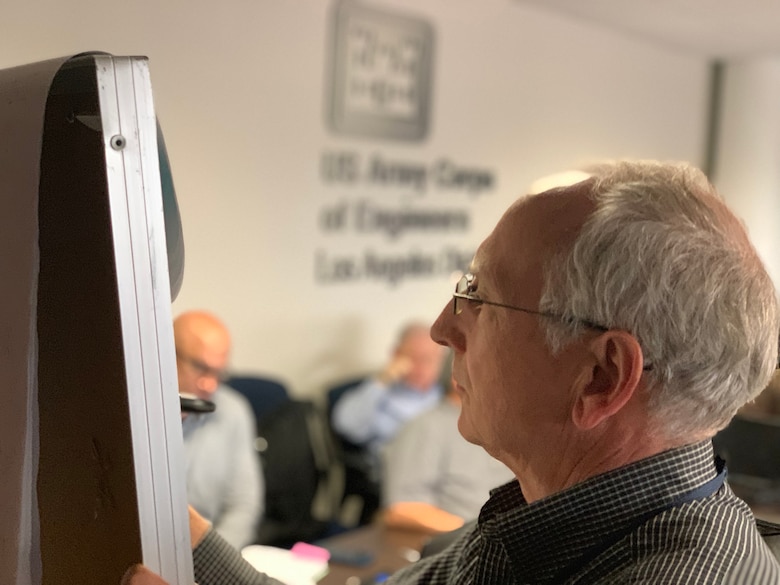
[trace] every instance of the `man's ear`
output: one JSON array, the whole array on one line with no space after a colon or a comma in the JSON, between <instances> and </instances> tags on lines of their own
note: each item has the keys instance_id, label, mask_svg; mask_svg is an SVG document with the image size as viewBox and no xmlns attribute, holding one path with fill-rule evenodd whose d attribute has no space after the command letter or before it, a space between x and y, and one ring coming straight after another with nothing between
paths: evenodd
<instances>
[{"instance_id":1,"label":"man's ear","mask_svg":"<svg viewBox=\"0 0 780 585\"><path fill-rule=\"evenodd\" d=\"M590 369L579 378L572 415L574 424L582 430L590 430L620 411L633 397L640 382L643 371L643 354L638 342L628 331L610 330L594 338L588 345L589 354L592 360Z\"/></svg>"}]
</instances>

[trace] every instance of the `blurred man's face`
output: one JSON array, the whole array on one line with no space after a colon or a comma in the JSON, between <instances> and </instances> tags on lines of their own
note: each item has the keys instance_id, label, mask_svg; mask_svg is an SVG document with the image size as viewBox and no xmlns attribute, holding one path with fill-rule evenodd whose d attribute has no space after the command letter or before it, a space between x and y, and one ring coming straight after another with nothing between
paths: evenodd
<instances>
[{"instance_id":1,"label":"blurred man's face","mask_svg":"<svg viewBox=\"0 0 780 585\"><path fill-rule=\"evenodd\" d=\"M179 392L191 394L205 400L210 400L221 382L226 378L230 346L229 338L225 335L216 335L202 339L198 338L190 338L181 343L181 347L177 346L177 368L179 384Z\"/></svg>"},{"instance_id":2,"label":"blurred man's face","mask_svg":"<svg viewBox=\"0 0 780 585\"><path fill-rule=\"evenodd\" d=\"M445 355L444 349L434 342L427 331L422 330L409 335L396 350L397 355L403 356L409 360L409 371L404 377L404 381L408 386L421 391L425 391L431 388L439 379Z\"/></svg>"}]
</instances>

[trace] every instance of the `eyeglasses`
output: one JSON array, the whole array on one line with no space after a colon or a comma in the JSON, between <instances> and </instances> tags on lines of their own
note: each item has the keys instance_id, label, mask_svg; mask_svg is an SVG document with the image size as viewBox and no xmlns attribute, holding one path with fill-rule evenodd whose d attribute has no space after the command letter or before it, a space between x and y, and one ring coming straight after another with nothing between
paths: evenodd
<instances>
[{"instance_id":1,"label":"eyeglasses","mask_svg":"<svg viewBox=\"0 0 780 585\"><path fill-rule=\"evenodd\" d=\"M480 304L487 304L538 316L556 319L566 322L573 323L579 323L586 327L603 332L607 332L610 328L585 319L567 317L558 313L539 311L483 299L475 295L476 289L476 276L470 273L466 273L461 278L456 285L453 295L453 311L455 315L460 315L463 310L462 302L460 305L458 300L465 300ZM646 371L652 369L652 364L645 364L642 369Z\"/></svg>"},{"instance_id":2,"label":"eyeglasses","mask_svg":"<svg viewBox=\"0 0 780 585\"><path fill-rule=\"evenodd\" d=\"M187 364L195 370L200 377L210 377L222 382L226 381L229 377L227 370L223 369L213 368L199 359L184 355L176 351L177 358Z\"/></svg>"},{"instance_id":3,"label":"eyeglasses","mask_svg":"<svg viewBox=\"0 0 780 585\"><path fill-rule=\"evenodd\" d=\"M557 313L539 311L483 299L475 295L476 289L476 276L470 273L466 273L461 278L456 285L453 295L453 310L455 315L461 314L463 309L462 304L459 304L459 299L467 300L479 304L484 304L496 306L518 311L534 315L566 321L580 323L586 327L608 332L609 328L598 324L588 320L576 318L569 318Z\"/></svg>"}]
</instances>

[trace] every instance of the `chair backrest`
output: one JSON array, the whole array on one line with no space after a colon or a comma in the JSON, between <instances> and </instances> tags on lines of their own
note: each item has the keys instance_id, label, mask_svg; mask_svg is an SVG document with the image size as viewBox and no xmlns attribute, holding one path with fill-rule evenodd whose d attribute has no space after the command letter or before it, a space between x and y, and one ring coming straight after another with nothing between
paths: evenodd
<instances>
[{"instance_id":1,"label":"chair backrest","mask_svg":"<svg viewBox=\"0 0 780 585\"><path fill-rule=\"evenodd\" d=\"M265 481L265 513L257 534L257 543L282 547L288 547L299 541L310 542L322 536L336 516L340 503L343 480L337 465L337 459L330 434L322 413L311 401L289 399L258 422L258 444L262 446L260 453Z\"/></svg>"},{"instance_id":2,"label":"chair backrest","mask_svg":"<svg viewBox=\"0 0 780 585\"><path fill-rule=\"evenodd\" d=\"M226 383L247 398L255 414L256 420L259 421L288 401L290 397L286 386L280 381L271 378L248 376L233 376Z\"/></svg>"},{"instance_id":3,"label":"chair backrest","mask_svg":"<svg viewBox=\"0 0 780 585\"><path fill-rule=\"evenodd\" d=\"M339 521L342 526L353 527L370 523L381 502L381 487L371 470L371 456L366 446L354 443L336 431L332 425L332 414L336 404L345 394L366 380L366 376L349 379L331 387L326 392L326 411L331 434L335 441L344 474L343 499Z\"/></svg>"},{"instance_id":4,"label":"chair backrest","mask_svg":"<svg viewBox=\"0 0 780 585\"><path fill-rule=\"evenodd\" d=\"M712 439L716 450L727 462L729 474L738 474L774 480L780 480L780 420L767 418L749 417L742 415L737 415L732 420L730 424Z\"/></svg>"},{"instance_id":5,"label":"chair backrest","mask_svg":"<svg viewBox=\"0 0 780 585\"><path fill-rule=\"evenodd\" d=\"M760 417L752 417L741 414L734 417L729 425L713 438L714 449L727 463L729 483L736 494L752 506L774 506L780 504L780 423L775 419Z\"/></svg>"},{"instance_id":6,"label":"chair backrest","mask_svg":"<svg viewBox=\"0 0 780 585\"><path fill-rule=\"evenodd\" d=\"M310 541L320 537L328 528L340 505L343 478L330 431L322 413L311 401L292 399L284 384L277 380L253 376L233 376L226 382L247 398L254 411L258 436L255 445L262 464L265 485L264 514L257 533L256 543L281 547L288 547L299 541Z\"/></svg>"},{"instance_id":7,"label":"chair backrest","mask_svg":"<svg viewBox=\"0 0 780 585\"><path fill-rule=\"evenodd\" d=\"M326 411L329 423L337 443L343 452L347 454L348 460L351 456L349 454L356 454L355 461L361 459L366 450L364 446L354 443L333 429L332 420L333 410L340 399L348 392L362 383L366 380L366 375L358 378L352 378L331 387L326 391Z\"/></svg>"}]
</instances>

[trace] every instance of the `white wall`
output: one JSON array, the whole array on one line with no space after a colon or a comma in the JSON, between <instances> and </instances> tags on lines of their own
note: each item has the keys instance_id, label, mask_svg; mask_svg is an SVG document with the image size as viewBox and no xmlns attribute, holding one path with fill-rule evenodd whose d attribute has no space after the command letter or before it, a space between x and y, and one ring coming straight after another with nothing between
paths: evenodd
<instances>
[{"instance_id":1,"label":"white wall","mask_svg":"<svg viewBox=\"0 0 780 585\"><path fill-rule=\"evenodd\" d=\"M756 245L769 272L778 287L780 280L780 125L780 57L730 62L724 69L722 109L720 120L715 182L728 203L747 224L750 236Z\"/></svg>"},{"instance_id":2,"label":"white wall","mask_svg":"<svg viewBox=\"0 0 780 585\"><path fill-rule=\"evenodd\" d=\"M622 156L703 161L709 67L706 60L521 6L507 0L399 0L373 5L428 21L435 31L430 130L425 141L405 142L339 136L324 124L331 3L320 0L228 0L224 2L139 0L132 2L43 0L5 5L0 30L0 68L87 50L149 55L158 116L164 128L182 214L186 246L186 277L173 313L196 307L209 308L224 318L235 335L234 370L270 373L287 381L296 394L317 395L330 380L378 367L387 354L398 324L414 316L432 321L450 295L452 283L441 257L448 248L469 254L489 231L502 212L535 178L596 158ZM381 187L364 178L349 186L326 183L319 173L324 154L347 151L364 165L374 155L430 169L440 158L493 173L496 187L475 197L451 188L430 187L421 195L410 189ZM343 203L352 212L357 199L388 208L457 209L469 216L469 229L459 232L406 234L393 241L380 233L357 233L352 223L342 230L325 232L319 223L322 213ZM437 259L434 276L405 279L395 285L365 275L343 284L325 283L314 276L317 250L330 260L337 256L352 258L360 267L367 253L390 257L426 255Z\"/></svg>"}]
</instances>

